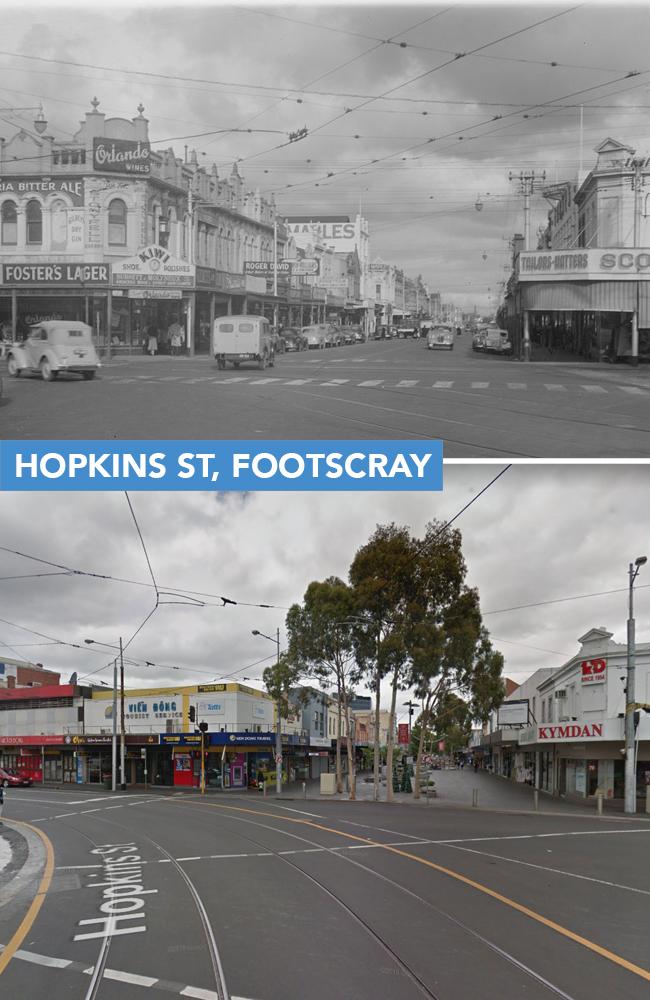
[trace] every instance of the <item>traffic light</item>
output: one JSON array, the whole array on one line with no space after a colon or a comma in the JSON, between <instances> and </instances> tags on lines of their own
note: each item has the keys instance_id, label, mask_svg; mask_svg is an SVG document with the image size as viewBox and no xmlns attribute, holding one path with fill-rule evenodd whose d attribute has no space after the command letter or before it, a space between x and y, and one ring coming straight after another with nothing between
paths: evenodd
<instances>
[{"instance_id":1,"label":"traffic light","mask_svg":"<svg viewBox=\"0 0 650 1000\"><path fill-rule=\"evenodd\" d=\"M196 710L195 706L190 706L189 709L189 721L193 724L196 720Z\"/></svg>"},{"instance_id":2,"label":"traffic light","mask_svg":"<svg viewBox=\"0 0 650 1000\"><path fill-rule=\"evenodd\" d=\"M199 728L202 733L203 733L207 732L208 728L208 723L204 721L199 723Z\"/></svg>"}]
</instances>

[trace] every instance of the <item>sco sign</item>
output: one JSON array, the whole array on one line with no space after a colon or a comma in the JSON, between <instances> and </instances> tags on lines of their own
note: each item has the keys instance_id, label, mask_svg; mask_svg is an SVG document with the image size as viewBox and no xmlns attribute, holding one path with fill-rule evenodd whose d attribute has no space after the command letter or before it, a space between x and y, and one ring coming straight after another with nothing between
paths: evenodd
<instances>
[{"instance_id":1,"label":"sco sign","mask_svg":"<svg viewBox=\"0 0 650 1000\"><path fill-rule=\"evenodd\" d=\"M600 267L607 270L633 270L637 272L650 270L650 251L618 251L603 254L600 259Z\"/></svg>"}]
</instances>

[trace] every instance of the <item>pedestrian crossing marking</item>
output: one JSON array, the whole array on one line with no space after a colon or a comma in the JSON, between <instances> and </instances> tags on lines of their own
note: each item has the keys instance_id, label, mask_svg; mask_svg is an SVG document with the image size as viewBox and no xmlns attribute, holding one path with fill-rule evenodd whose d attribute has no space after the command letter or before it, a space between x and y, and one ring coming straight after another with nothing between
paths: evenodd
<instances>
[{"instance_id":1,"label":"pedestrian crossing marking","mask_svg":"<svg viewBox=\"0 0 650 1000\"><path fill-rule=\"evenodd\" d=\"M413 387L417 385L419 380L402 380L397 384L397 388L402 387Z\"/></svg>"},{"instance_id":2,"label":"pedestrian crossing marking","mask_svg":"<svg viewBox=\"0 0 650 1000\"><path fill-rule=\"evenodd\" d=\"M359 383L359 387L374 387L378 386L382 384L384 380L380 379L381 380L370 380Z\"/></svg>"},{"instance_id":3,"label":"pedestrian crossing marking","mask_svg":"<svg viewBox=\"0 0 650 1000\"><path fill-rule=\"evenodd\" d=\"M566 386L559 384L544 384L545 388L550 391L566 391Z\"/></svg>"},{"instance_id":4,"label":"pedestrian crossing marking","mask_svg":"<svg viewBox=\"0 0 650 1000\"><path fill-rule=\"evenodd\" d=\"M320 383L321 387L324 386L337 386L345 384L349 382L349 379L333 379L326 382Z\"/></svg>"},{"instance_id":5,"label":"pedestrian crossing marking","mask_svg":"<svg viewBox=\"0 0 650 1000\"><path fill-rule=\"evenodd\" d=\"M526 383L521 383L515 382L511 383L507 383L507 388L515 390L524 389L528 388Z\"/></svg>"},{"instance_id":6,"label":"pedestrian crossing marking","mask_svg":"<svg viewBox=\"0 0 650 1000\"><path fill-rule=\"evenodd\" d=\"M236 383L246 381L251 377L249 376L234 376L229 378L221 379L218 381L222 384L231 383Z\"/></svg>"},{"instance_id":7,"label":"pedestrian crossing marking","mask_svg":"<svg viewBox=\"0 0 650 1000\"><path fill-rule=\"evenodd\" d=\"M252 380L249 384L254 385L263 385L281 381L280 377L271 377L265 378Z\"/></svg>"},{"instance_id":8,"label":"pedestrian crossing marking","mask_svg":"<svg viewBox=\"0 0 650 1000\"><path fill-rule=\"evenodd\" d=\"M471 388L476 389L484 389L489 387L490 383L488 382L472 382L471 384Z\"/></svg>"},{"instance_id":9,"label":"pedestrian crossing marking","mask_svg":"<svg viewBox=\"0 0 650 1000\"><path fill-rule=\"evenodd\" d=\"M607 393L607 389L599 385L582 385L581 388L588 392L597 393Z\"/></svg>"},{"instance_id":10,"label":"pedestrian crossing marking","mask_svg":"<svg viewBox=\"0 0 650 1000\"><path fill-rule=\"evenodd\" d=\"M620 386L621 390L631 394L639 394L643 395L647 394L647 390L634 386Z\"/></svg>"},{"instance_id":11,"label":"pedestrian crossing marking","mask_svg":"<svg viewBox=\"0 0 650 1000\"><path fill-rule=\"evenodd\" d=\"M453 381L436 381L433 386L433 388L450 388L454 385Z\"/></svg>"},{"instance_id":12,"label":"pedestrian crossing marking","mask_svg":"<svg viewBox=\"0 0 650 1000\"><path fill-rule=\"evenodd\" d=\"M305 379L296 379L285 382L286 385L303 385L308 384L314 380L310 378Z\"/></svg>"}]
</instances>

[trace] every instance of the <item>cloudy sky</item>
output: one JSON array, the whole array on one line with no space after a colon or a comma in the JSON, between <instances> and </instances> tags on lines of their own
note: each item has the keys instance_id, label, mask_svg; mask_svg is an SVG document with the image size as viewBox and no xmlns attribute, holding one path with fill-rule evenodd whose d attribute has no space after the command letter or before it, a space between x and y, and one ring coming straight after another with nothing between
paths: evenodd
<instances>
[{"instance_id":1,"label":"cloudy sky","mask_svg":"<svg viewBox=\"0 0 650 1000\"><path fill-rule=\"evenodd\" d=\"M159 589L171 592L127 649L127 682L166 684L250 679L255 687L264 666L273 662L274 645L250 634L254 628L273 636L283 626L287 607L301 598L310 581L334 574L344 577L358 547L366 542L378 523L398 522L420 535L429 518L449 519L496 475L501 466L446 466L444 494L257 494L239 495L134 493L130 495ZM560 665L578 650L576 639L592 626L607 626L617 641L625 641L627 563L650 552L648 530L650 474L646 466L518 466L511 468L458 519L469 571L468 582L479 588L484 619L506 661L506 674L521 682L537 667ZM69 568L135 582L123 583L86 576L33 576L59 572L56 567L0 551L0 656L29 659L60 670L65 682L72 672L111 681L111 650L88 649L85 637L113 644L121 636L128 641L154 605L151 577L124 494L20 494L0 493L0 542L1 546ZM645 569L637 580L637 632L639 641L650 641L650 570ZM617 593L521 609L524 605L613 591ZM83 648L51 644L30 629ZM222 607L221 595L239 603Z\"/></svg>"},{"instance_id":2,"label":"cloudy sky","mask_svg":"<svg viewBox=\"0 0 650 1000\"><path fill-rule=\"evenodd\" d=\"M645 153L650 152L650 66L647 53L650 15L648 4L472 4L296 5L203 3L178 7L158 1L117 3L3 5L1 17L0 110L3 134L34 119L32 109L43 101L51 132L58 138L71 137L94 95L107 116L133 117L142 100L155 147L196 148L201 162L227 173L236 158L249 186L275 196L282 214L355 214L360 208L371 224L371 254L420 274L448 300L482 306L496 302L500 284L507 277L508 241L523 225L521 196L508 171L546 170L547 181L571 178L594 163L593 148L609 135ZM532 234L544 222L549 205L538 192L533 201ZM288 134L306 126L309 136L288 144Z\"/></svg>"}]
</instances>

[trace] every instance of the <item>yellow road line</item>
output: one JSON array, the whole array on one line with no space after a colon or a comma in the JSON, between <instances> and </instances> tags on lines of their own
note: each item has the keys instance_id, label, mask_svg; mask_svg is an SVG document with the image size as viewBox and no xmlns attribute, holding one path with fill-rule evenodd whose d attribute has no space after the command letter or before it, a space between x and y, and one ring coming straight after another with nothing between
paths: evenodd
<instances>
[{"instance_id":1,"label":"yellow road line","mask_svg":"<svg viewBox=\"0 0 650 1000\"><path fill-rule=\"evenodd\" d=\"M40 837L45 847L46 859L44 871L37 891L22 921L9 942L0 955L0 976L3 972L29 932L42 906L51 883L54 869L54 852L52 844L48 837L39 829L22 821L12 820L11 823L28 828Z\"/></svg>"},{"instance_id":2,"label":"yellow road line","mask_svg":"<svg viewBox=\"0 0 650 1000\"><path fill-rule=\"evenodd\" d=\"M400 849L343 831L317 824L307 819L300 819L241 807L229 806L216 803L192 802L190 804L206 806L225 810L250 813L254 815L280 819L284 821L317 829L376 847L424 865L491 897L571 940L640 977L650 982L650 971L643 968L552 920L524 905L456 871Z\"/></svg>"}]
</instances>

